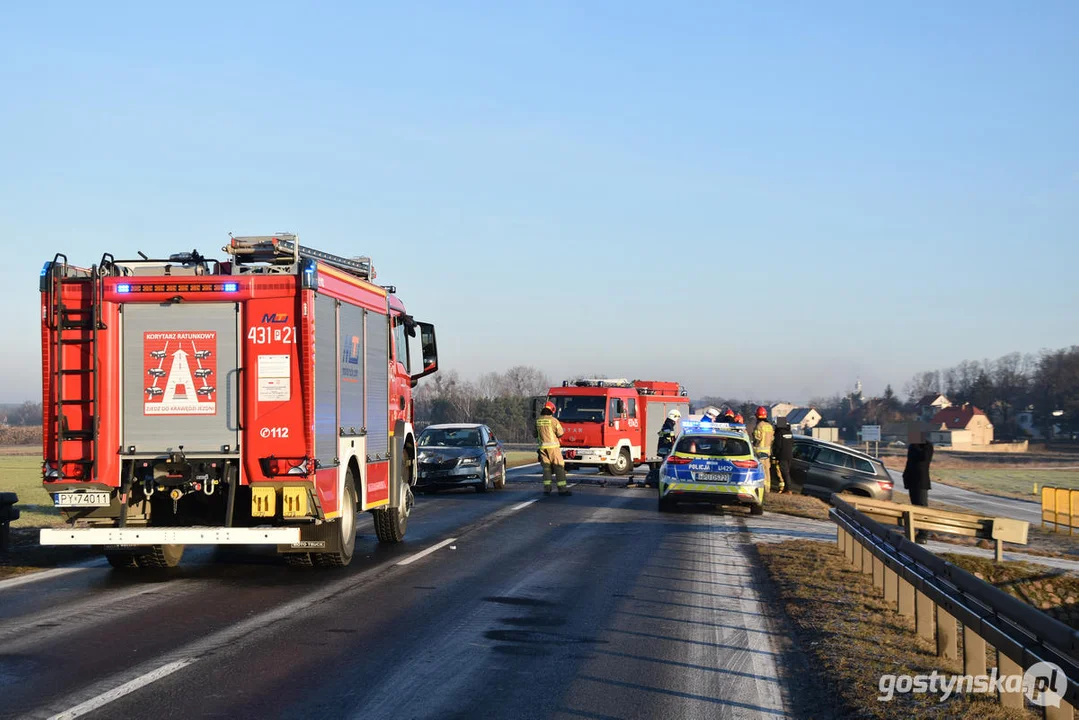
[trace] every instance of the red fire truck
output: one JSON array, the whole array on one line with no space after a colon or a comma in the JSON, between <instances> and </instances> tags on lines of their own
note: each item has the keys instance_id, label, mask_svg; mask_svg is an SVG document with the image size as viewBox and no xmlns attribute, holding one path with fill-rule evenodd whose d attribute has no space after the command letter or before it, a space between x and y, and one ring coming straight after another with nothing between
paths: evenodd
<instances>
[{"instance_id":1,"label":"red fire truck","mask_svg":"<svg viewBox=\"0 0 1079 720\"><path fill-rule=\"evenodd\" d=\"M411 391L419 379L438 370L434 327L411 318L391 287L376 285L370 258L344 258L302 246L294 235L236 237L224 249L230 258L220 262L191 251L160 259L117 260L107 253L90 269L75 268L59 254L41 271L44 439L43 483L70 526L41 531L41 544L99 545L116 567L168 567L178 564L185 545L272 544L291 564L346 566L354 553L357 511L372 511L377 538L389 544L404 539L416 475ZM409 350L418 334L422 366L412 373Z\"/></svg>"},{"instance_id":2,"label":"red fire truck","mask_svg":"<svg viewBox=\"0 0 1079 720\"><path fill-rule=\"evenodd\" d=\"M555 404L555 415L563 426L565 433L561 441L567 468L598 467L614 475L627 475L637 465L647 464L657 468L662 461L657 452L659 432L670 410L677 409L684 418L689 416L689 396L677 382L669 382L615 379L583 379L563 382L562 386L549 388L547 400Z\"/></svg>"}]
</instances>

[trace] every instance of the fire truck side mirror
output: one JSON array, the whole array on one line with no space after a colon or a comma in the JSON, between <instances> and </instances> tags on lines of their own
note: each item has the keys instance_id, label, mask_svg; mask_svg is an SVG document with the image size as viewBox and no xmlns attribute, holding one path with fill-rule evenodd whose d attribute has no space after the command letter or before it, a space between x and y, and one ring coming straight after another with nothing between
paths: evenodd
<instances>
[{"instance_id":1,"label":"fire truck side mirror","mask_svg":"<svg viewBox=\"0 0 1079 720\"><path fill-rule=\"evenodd\" d=\"M437 371L438 367L437 344L434 325L420 321L417 325L419 329L422 361L421 366L423 368L421 372L411 375L411 383L414 388L418 380Z\"/></svg>"}]
</instances>

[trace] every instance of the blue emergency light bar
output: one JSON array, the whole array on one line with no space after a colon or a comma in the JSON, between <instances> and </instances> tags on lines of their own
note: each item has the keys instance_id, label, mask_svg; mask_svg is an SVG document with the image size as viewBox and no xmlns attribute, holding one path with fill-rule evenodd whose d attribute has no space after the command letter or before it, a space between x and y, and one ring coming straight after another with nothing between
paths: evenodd
<instances>
[{"instance_id":1,"label":"blue emergency light bar","mask_svg":"<svg viewBox=\"0 0 1079 720\"><path fill-rule=\"evenodd\" d=\"M744 424L730 423L720 423L703 420L696 421L692 420L683 420L681 424L683 433L702 433L720 431L737 431L746 429Z\"/></svg>"}]
</instances>

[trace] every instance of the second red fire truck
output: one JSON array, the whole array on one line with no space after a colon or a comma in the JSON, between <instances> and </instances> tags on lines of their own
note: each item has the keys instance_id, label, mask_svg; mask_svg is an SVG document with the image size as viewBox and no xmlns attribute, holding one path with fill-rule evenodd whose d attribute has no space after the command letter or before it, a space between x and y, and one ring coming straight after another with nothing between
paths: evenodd
<instances>
[{"instance_id":1,"label":"second red fire truck","mask_svg":"<svg viewBox=\"0 0 1079 720\"><path fill-rule=\"evenodd\" d=\"M566 381L559 387L550 388L546 399L555 405L555 416L560 420L565 432L561 442L567 469L582 467L597 467L615 475L627 475L638 465L647 464L651 467L658 467L662 460L658 453L659 432L669 411L677 409L685 419L689 413L689 397L679 383L673 382L597 378Z\"/></svg>"},{"instance_id":2,"label":"second red fire truck","mask_svg":"<svg viewBox=\"0 0 1079 720\"><path fill-rule=\"evenodd\" d=\"M115 260L109 253L90 269L77 269L58 254L41 272L44 436L43 482L69 527L41 530L41 544L101 545L111 564L122 567L166 567L178 564L185 545L270 544L294 564L348 565L355 549L357 512L371 511L379 541L400 542L406 531L416 476L416 443L412 423L412 389L421 378L438 370L434 326L413 320L391 287L377 285L369 258L345 258L301 246L294 235L235 238L224 248L231 259L218 262L191 251L160 259ZM423 360L418 369L410 366L410 348Z\"/></svg>"}]
</instances>

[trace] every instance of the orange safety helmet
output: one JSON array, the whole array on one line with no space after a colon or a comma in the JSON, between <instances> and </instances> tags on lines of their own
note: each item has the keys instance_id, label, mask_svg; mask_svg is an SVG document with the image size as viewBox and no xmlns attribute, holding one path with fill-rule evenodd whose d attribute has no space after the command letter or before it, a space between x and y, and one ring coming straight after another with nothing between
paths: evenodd
<instances>
[{"instance_id":1,"label":"orange safety helmet","mask_svg":"<svg viewBox=\"0 0 1079 720\"><path fill-rule=\"evenodd\" d=\"M734 417L735 423L742 424L744 424L744 417L740 414L736 414Z\"/></svg>"},{"instance_id":2,"label":"orange safety helmet","mask_svg":"<svg viewBox=\"0 0 1079 720\"><path fill-rule=\"evenodd\" d=\"M756 410L756 417L759 419L766 419L768 414L767 409L763 406L759 406Z\"/></svg>"},{"instance_id":3,"label":"orange safety helmet","mask_svg":"<svg viewBox=\"0 0 1079 720\"><path fill-rule=\"evenodd\" d=\"M553 413L555 412L556 408L555 404L551 401L547 401L544 406L544 409L547 410L551 411Z\"/></svg>"}]
</instances>

